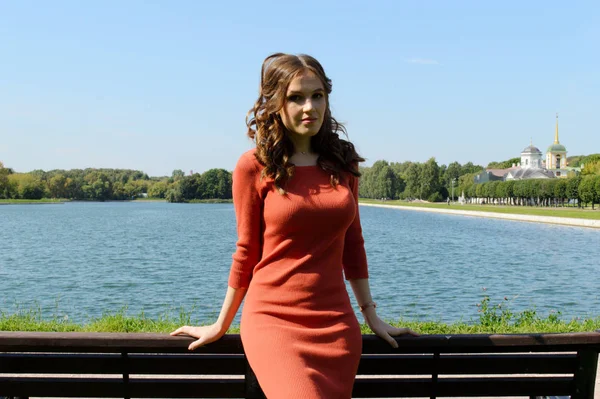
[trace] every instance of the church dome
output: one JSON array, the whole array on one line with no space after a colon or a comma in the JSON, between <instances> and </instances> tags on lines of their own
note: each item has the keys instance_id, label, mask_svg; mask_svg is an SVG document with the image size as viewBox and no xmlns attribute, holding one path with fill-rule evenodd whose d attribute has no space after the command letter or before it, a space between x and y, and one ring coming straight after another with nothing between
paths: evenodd
<instances>
[{"instance_id":1,"label":"church dome","mask_svg":"<svg viewBox=\"0 0 600 399\"><path fill-rule=\"evenodd\" d=\"M547 152L566 152L566 147L560 144L551 144L553 145L549 146Z\"/></svg>"},{"instance_id":2,"label":"church dome","mask_svg":"<svg viewBox=\"0 0 600 399\"><path fill-rule=\"evenodd\" d=\"M540 154L542 154L540 150L536 147L532 145L531 145L527 147L521 152L523 153Z\"/></svg>"}]
</instances>

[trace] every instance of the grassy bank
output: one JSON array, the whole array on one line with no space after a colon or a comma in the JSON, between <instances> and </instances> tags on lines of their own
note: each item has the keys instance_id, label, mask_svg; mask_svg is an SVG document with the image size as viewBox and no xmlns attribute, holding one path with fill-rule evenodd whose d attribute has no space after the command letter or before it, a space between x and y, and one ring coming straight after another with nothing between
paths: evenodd
<instances>
[{"instance_id":1,"label":"grassy bank","mask_svg":"<svg viewBox=\"0 0 600 399\"><path fill-rule=\"evenodd\" d=\"M233 203L233 200L231 199L196 199L188 201L188 203L212 203L210 204L219 203Z\"/></svg>"},{"instance_id":2,"label":"grassy bank","mask_svg":"<svg viewBox=\"0 0 600 399\"><path fill-rule=\"evenodd\" d=\"M435 321L394 320L391 324L404 327L409 327L421 334L461 334L496 333L586 332L600 330L600 317L594 318L563 320L559 312L544 316L539 314L533 309L515 313L506 307L506 302L491 306L489 298L485 297L478 306L478 317L468 322L446 323ZM193 325L191 313L180 309L176 314L168 312L157 318L151 318L142 313L137 315L128 315L126 309L91 319L84 323L73 323L64 316L42 317L41 309L19 310L14 314L0 313L0 331L92 332L144 332L167 333L182 325ZM228 333L239 333L239 326L233 326ZM362 332L366 334L372 333L366 325L362 325Z\"/></svg>"},{"instance_id":3,"label":"grassy bank","mask_svg":"<svg viewBox=\"0 0 600 399\"><path fill-rule=\"evenodd\" d=\"M132 200L129 201L132 202L167 202L166 199L162 198L136 198Z\"/></svg>"},{"instance_id":4,"label":"grassy bank","mask_svg":"<svg viewBox=\"0 0 600 399\"><path fill-rule=\"evenodd\" d=\"M589 208L584 209L568 207L549 208L522 206L475 205L462 205L455 203L449 206L445 203L414 203L398 200L393 200L383 201L371 199L360 199L360 203L373 204L396 205L410 207L450 209L465 211L474 211L524 215L543 216L562 217L597 220L600 220L600 209L593 210Z\"/></svg>"}]
</instances>

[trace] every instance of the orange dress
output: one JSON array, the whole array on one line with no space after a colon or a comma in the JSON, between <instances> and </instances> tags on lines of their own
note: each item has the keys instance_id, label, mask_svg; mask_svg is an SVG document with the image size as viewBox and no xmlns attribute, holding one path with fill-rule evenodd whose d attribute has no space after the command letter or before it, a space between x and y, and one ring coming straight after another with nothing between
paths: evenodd
<instances>
[{"instance_id":1,"label":"orange dress","mask_svg":"<svg viewBox=\"0 0 600 399\"><path fill-rule=\"evenodd\" d=\"M238 240L228 282L232 288L248 288L241 318L241 337L248 361L268 399L350 398L362 348L361 332L344 283L344 274L346 279L368 278L367 263L358 210L358 180L349 174L345 174L336 188L330 186L329 174L317 166L296 167L294 175L288 182L285 195L278 194L271 178L261 178L262 167L251 150L242 155L233 173L233 196L237 222Z\"/></svg>"}]
</instances>

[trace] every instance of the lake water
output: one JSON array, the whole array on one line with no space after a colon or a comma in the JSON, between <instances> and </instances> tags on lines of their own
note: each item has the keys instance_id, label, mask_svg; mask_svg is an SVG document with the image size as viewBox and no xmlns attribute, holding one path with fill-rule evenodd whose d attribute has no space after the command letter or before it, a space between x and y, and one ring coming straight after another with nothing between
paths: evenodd
<instances>
[{"instance_id":1,"label":"lake water","mask_svg":"<svg viewBox=\"0 0 600 399\"><path fill-rule=\"evenodd\" d=\"M9 315L20 309L42 308L44 315L68 316L71 320L82 321L127 307L127 314L136 315L141 311L152 317L166 313L177 314L180 307L193 311L194 321L211 321L217 317L225 293L232 252L235 248L235 215L231 204L107 203L74 203L59 205L18 205L0 206L0 309ZM562 311L563 318L600 316L600 230L456 216L384 208L360 207L370 269L371 288L381 316L392 319L400 317L423 320L466 321L478 319L477 304L486 293L497 305L506 295L510 300L510 308L516 311L534 307L544 315L552 311Z\"/></svg>"}]
</instances>

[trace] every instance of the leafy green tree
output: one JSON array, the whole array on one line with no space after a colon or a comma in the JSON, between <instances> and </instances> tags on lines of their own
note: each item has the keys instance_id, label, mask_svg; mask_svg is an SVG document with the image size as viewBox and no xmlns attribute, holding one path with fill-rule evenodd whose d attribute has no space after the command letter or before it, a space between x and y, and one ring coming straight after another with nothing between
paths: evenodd
<instances>
[{"instance_id":1,"label":"leafy green tree","mask_svg":"<svg viewBox=\"0 0 600 399\"><path fill-rule=\"evenodd\" d=\"M590 161L584 164L584 167L581 172L582 175L600 175L600 160L596 160L598 161Z\"/></svg>"},{"instance_id":2,"label":"leafy green tree","mask_svg":"<svg viewBox=\"0 0 600 399\"><path fill-rule=\"evenodd\" d=\"M36 200L44 198L45 189L45 185L39 177L39 175L34 175L27 173L18 173L9 175L9 179L13 181L16 187L16 194L15 196L21 199L27 199Z\"/></svg>"},{"instance_id":3,"label":"leafy green tree","mask_svg":"<svg viewBox=\"0 0 600 399\"><path fill-rule=\"evenodd\" d=\"M449 181L454 178L454 179L458 179L462 174L462 167L460 163L458 162L453 162L448 165L448 166L445 173L446 179L448 181Z\"/></svg>"},{"instance_id":4,"label":"leafy green tree","mask_svg":"<svg viewBox=\"0 0 600 399\"><path fill-rule=\"evenodd\" d=\"M600 176L595 176L594 179L594 188L598 202L600 203Z\"/></svg>"},{"instance_id":5,"label":"leafy green tree","mask_svg":"<svg viewBox=\"0 0 600 399\"><path fill-rule=\"evenodd\" d=\"M407 192L407 195L413 197L420 197L420 178L422 169L422 165L418 163L411 163L407 169L406 168L405 177L406 185L405 192Z\"/></svg>"},{"instance_id":6,"label":"leafy green tree","mask_svg":"<svg viewBox=\"0 0 600 399\"><path fill-rule=\"evenodd\" d=\"M148 196L151 198L165 198L166 193L168 189L168 184L164 181L158 181L160 182L156 182L149 187L148 192Z\"/></svg>"},{"instance_id":7,"label":"leafy green tree","mask_svg":"<svg viewBox=\"0 0 600 399\"><path fill-rule=\"evenodd\" d=\"M578 187L578 193L580 198L582 202L586 204L591 203L593 210L595 202L600 202L598 193L596 193L595 185L595 176L589 175L583 177Z\"/></svg>"},{"instance_id":8,"label":"leafy green tree","mask_svg":"<svg viewBox=\"0 0 600 399\"><path fill-rule=\"evenodd\" d=\"M507 194L506 189L507 191L507 186L506 181L498 181L495 189L495 193L500 203L504 203L504 200L508 198Z\"/></svg>"},{"instance_id":9,"label":"leafy green tree","mask_svg":"<svg viewBox=\"0 0 600 399\"><path fill-rule=\"evenodd\" d=\"M529 197L533 199L535 202L535 206L539 205L541 180L537 179L529 179L531 180L526 180L527 184L529 185L530 193Z\"/></svg>"},{"instance_id":10,"label":"leafy green tree","mask_svg":"<svg viewBox=\"0 0 600 399\"><path fill-rule=\"evenodd\" d=\"M124 192L128 199L130 199L138 197L142 192L142 186L141 186L134 181L130 181L123 186Z\"/></svg>"},{"instance_id":11,"label":"leafy green tree","mask_svg":"<svg viewBox=\"0 0 600 399\"><path fill-rule=\"evenodd\" d=\"M514 180L504 181L503 183L505 194L505 196L510 206L515 204L514 199L515 195L514 193L514 189L515 181Z\"/></svg>"},{"instance_id":12,"label":"leafy green tree","mask_svg":"<svg viewBox=\"0 0 600 399\"><path fill-rule=\"evenodd\" d=\"M485 185L488 183L484 183L480 184L476 184L475 191L475 196L478 198L484 198L485 196L486 189Z\"/></svg>"},{"instance_id":13,"label":"leafy green tree","mask_svg":"<svg viewBox=\"0 0 600 399\"><path fill-rule=\"evenodd\" d=\"M468 198L475 198L477 197L477 193L476 190L479 185L480 184L471 184L473 185L468 186L466 190L465 189L465 194L467 197Z\"/></svg>"},{"instance_id":14,"label":"leafy green tree","mask_svg":"<svg viewBox=\"0 0 600 399\"><path fill-rule=\"evenodd\" d=\"M117 200L126 200L131 199L131 197L127 192L125 188L125 184L123 184L121 179L119 179L119 180L113 183L112 186L112 196L111 194L112 199Z\"/></svg>"},{"instance_id":15,"label":"leafy green tree","mask_svg":"<svg viewBox=\"0 0 600 399\"><path fill-rule=\"evenodd\" d=\"M475 185L474 179L477 173L468 173L470 174L461 175L458 180L458 193L455 193L456 196L460 196L464 194L466 198L474 198L476 194L475 189L476 183Z\"/></svg>"},{"instance_id":16,"label":"leafy green tree","mask_svg":"<svg viewBox=\"0 0 600 399\"><path fill-rule=\"evenodd\" d=\"M66 183L67 178L62 174L56 174L48 180L48 189L49 193L52 198L67 198L67 194Z\"/></svg>"},{"instance_id":17,"label":"leafy green tree","mask_svg":"<svg viewBox=\"0 0 600 399\"><path fill-rule=\"evenodd\" d=\"M405 192L406 187L406 183L404 179L398 174L394 172L396 176L396 191L394 199L395 198L405 198L404 192Z\"/></svg>"},{"instance_id":18,"label":"leafy green tree","mask_svg":"<svg viewBox=\"0 0 600 399\"><path fill-rule=\"evenodd\" d=\"M219 182L217 188L217 198L222 199L232 199L232 175L229 171L222 169L217 169L217 176Z\"/></svg>"},{"instance_id":19,"label":"leafy green tree","mask_svg":"<svg viewBox=\"0 0 600 399\"><path fill-rule=\"evenodd\" d=\"M439 167L435 159L436 158L431 157L428 161L424 163L422 167L419 181L420 191L420 198L429 198L434 192L438 192L439 188Z\"/></svg>"},{"instance_id":20,"label":"leafy green tree","mask_svg":"<svg viewBox=\"0 0 600 399\"><path fill-rule=\"evenodd\" d=\"M544 179L540 181L538 188L539 190L538 195L542 202L542 205L549 206L550 200L554 198L554 186L557 179Z\"/></svg>"},{"instance_id":21,"label":"leafy green tree","mask_svg":"<svg viewBox=\"0 0 600 399\"><path fill-rule=\"evenodd\" d=\"M10 198L9 196L8 198L9 192L9 169L4 167L4 163L0 162L0 197L1 199Z\"/></svg>"},{"instance_id":22,"label":"leafy green tree","mask_svg":"<svg viewBox=\"0 0 600 399\"><path fill-rule=\"evenodd\" d=\"M574 176L576 177L571 177L567 179L567 183L566 194L568 199L577 201L578 205L580 208L579 185L581 181L581 176Z\"/></svg>"},{"instance_id":23,"label":"leafy green tree","mask_svg":"<svg viewBox=\"0 0 600 399\"><path fill-rule=\"evenodd\" d=\"M65 185L66 194L65 198L75 199L80 200L85 198L84 194L83 189L84 182L82 178L74 176L73 178L69 177L66 178Z\"/></svg>"},{"instance_id":24,"label":"leafy green tree","mask_svg":"<svg viewBox=\"0 0 600 399\"><path fill-rule=\"evenodd\" d=\"M396 174L404 179L404 178L406 171L413 162L408 161L400 163L396 162L391 162L389 165Z\"/></svg>"},{"instance_id":25,"label":"leafy green tree","mask_svg":"<svg viewBox=\"0 0 600 399\"><path fill-rule=\"evenodd\" d=\"M374 198L394 198L396 193L397 187L397 176L389 166L385 166L379 170L375 183L376 197Z\"/></svg>"},{"instance_id":26,"label":"leafy green tree","mask_svg":"<svg viewBox=\"0 0 600 399\"><path fill-rule=\"evenodd\" d=\"M564 199L567 198L567 181L568 180L560 178L562 179L556 179L556 183L554 186L554 198L557 200L564 206Z\"/></svg>"},{"instance_id":27,"label":"leafy green tree","mask_svg":"<svg viewBox=\"0 0 600 399\"><path fill-rule=\"evenodd\" d=\"M479 165L475 165L471 162L468 162L462 166L461 169L461 175L467 174L470 173L476 173L480 172L484 169L483 167Z\"/></svg>"},{"instance_id":28,"label":"leafy green tree","mask_svg":"<svg viewBox=\"0 0 600 399\"><path fill-rule=\"evenodd\" d=\"M513 163L515 165L521 161L522 160L518 157L514 158L512 158L508 160L499 162L490 162L487 167L487 169L506 169L512 167Z\"/></svg>"},{"instance_id":29,"label":"leafy green tree","mask_svg":"<svg viewBox=\"0 0 600 399\"><path fill-rule=\"evenodd\" d=\"M446 176L447 166L444 164L440 165L439 166L439 172L438 174L439 178L438 187L442 187L447 185L448 181Z\"/></svg>"},{"instance_id":30,"label":"leafy green tree","mask_svg":"<svg viewBox=\"0 0 600 399\"><path fill-rule=\"evenodd\" d=\"M361 174L361 177L359 181L359 197L364 198L372 198L370 194L371 190L372 182L372 171L370 167L360 167L359 170Z\"/></svg>"},{"instance_id":31,"label":"leafy green tree","mask_svg":"<svg viewBox=\"0 0 600 399\"><path fill-rule=\"evenodd\" d=\"M516 180L518 181L514 181L513 188L513 192L514 196L517 200L517 204L524 205L523 201L527 196L527 190L525 186L525 181L523 180Z\"/></svg>"},{"instance_id":32,"label":"leafy green tree","mask_svg":"<svg viewBox=\"0 0 600 399\"><path fill-rule=\"evenodd\" d=\"M179 182L178 182L172 186L167 192L165 196L165 197L168 202L175 203L179 203L184 201L184 199Z\"/></svg>"},{"instance_id":33,"label":"leafy green tree","mask_svg":"<svg viewBox=\"0 0 600 399\"><path fill-rule=\"evenodd\" d=\"M581 159L581 164L584 164L584 168L587 163L600 161L600 153L595 153L597 154L591 154L582 158Z\"/></svg>"},{"instance_id":34,"label":"leafy green tree","mask_svg":"<svg viewBox=\"0 0 600 399\"><path fill-rule=\"evenodd\" d=\"M190 176L185 176L177 181L179 190L183 201L187 201L198 198L203 198L199 196L199 191L201 175L197 173Z\"/></svg>"},{"instance_id":35,"label":"leafy green tree","mask_svg":"<svg viewBox=\"0 0 600 399\"><path fill-rule=\"evenodd\" d=\"M85 175L84 179L87 183L82 188L85 198L90 200L103 201L108 200L112 198L112 185L110 180L108 176L105 172L101 171L93 171Z\"/></svg>"},{"instance_id":36,"label":"leafy green tree","mask_svg":"<svg viewBox=\"0 0 600 399\"><path fill-rule=\"evenodd\" d=\"M487 197L493 200L495 200L499 198L498 186L500 182L501 181L492 181L488 183L487 192Z\"/></svg>"},{"instance_id":37,"label":"leafy green tree","mask_svg":"<svg viewBox=\"0 0 600 399\"><path fill-rule=\"evenodd\" d=\"M223 169L211 169L199 176L197 192L197 198L210 199L228 199L232 198L232 194L231 190L232 184L232 178L231 173Z\"/></svg>"},{"instance_id":38,"label":"leafy green tree","mask_svg":"<svg viewBox=\"0 0 600 399\"><path fill-rule=\"evenodd\" d=\"M184 176L185 178L185 174L182 170L178 169L177 169L172 172L172 176L171 176L174 181L176 181L181 180Z\"/></svg>"}]
</instances>

